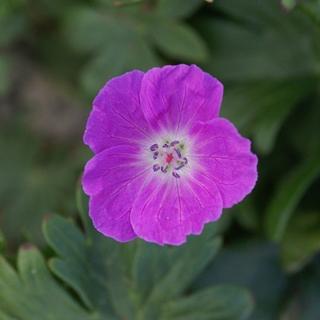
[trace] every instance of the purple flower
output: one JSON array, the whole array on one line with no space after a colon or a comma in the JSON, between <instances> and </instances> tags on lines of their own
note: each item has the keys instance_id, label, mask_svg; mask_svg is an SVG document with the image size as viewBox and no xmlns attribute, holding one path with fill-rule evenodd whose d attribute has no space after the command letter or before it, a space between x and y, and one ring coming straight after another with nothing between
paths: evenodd
<instances>
[{"instance_id":1,"label":"purple flower","mask_svg":"<svg viewBox=\"0 0 320 320\"><path fill-rule=\"evenodd\" d=\"M251 141L242 137L232 123L225 119L218 117L223 95L223 86L219 81L195 66L178 65L152 69L147 72L133 71L113 79L106 84L95 98L84 136L84 141L95 154L85 167L82 183L85 193L90 196L89 210L91 218L96 229L107 236L122 242L129 241L137 237L159 244L179 245L185 242L187 235L201 233L205 224L219 219L223 208L228 208L239 202L252 191L257 179L257 158L250 150Z\"/></svg>"}]
</instances>

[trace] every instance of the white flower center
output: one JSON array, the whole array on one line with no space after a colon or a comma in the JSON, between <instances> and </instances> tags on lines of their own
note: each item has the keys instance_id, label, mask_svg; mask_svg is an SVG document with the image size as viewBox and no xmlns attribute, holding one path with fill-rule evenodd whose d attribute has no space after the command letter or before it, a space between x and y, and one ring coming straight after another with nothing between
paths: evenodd
<instances>
[{"instance_id":1,"label":"white flower center","mask_svg":"<svg viewBox=\"0 0 320 320\"><path fill-rule=\"evenodd\" d=\"M153 171L156 172L158 171L164 174L170 174L176 178L180 178L181 170L188 165L188 159L186 156L186 147L183 141L175 140L171 141L167 140L164 140L163 143L155 143L151 145L149 149L150 151L150 155L153 161Z\"/></svg>"}]
</instances>

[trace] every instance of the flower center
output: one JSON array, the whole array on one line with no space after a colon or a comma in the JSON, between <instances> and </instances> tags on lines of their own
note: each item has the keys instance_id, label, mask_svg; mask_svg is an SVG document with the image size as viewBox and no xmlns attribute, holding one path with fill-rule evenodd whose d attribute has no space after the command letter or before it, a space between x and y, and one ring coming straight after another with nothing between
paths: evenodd
<instances>
[{"instance_id":1,"label":"flower center","mask_svg":"<svg viewBox=\"0 0 320 320\"><path fill-rule=\"evenodd\" d=\"M184 153L185 153L185 147L183 143L177 140L172 141L165 141L163 145L160 145L156 143L151 145L150 149L154 163L153 166L153 171L155 172L159 171L165 174L171 173L174 178L180 178L181 170L188 164L188 160Z\"/></svg>"}]
</instances>

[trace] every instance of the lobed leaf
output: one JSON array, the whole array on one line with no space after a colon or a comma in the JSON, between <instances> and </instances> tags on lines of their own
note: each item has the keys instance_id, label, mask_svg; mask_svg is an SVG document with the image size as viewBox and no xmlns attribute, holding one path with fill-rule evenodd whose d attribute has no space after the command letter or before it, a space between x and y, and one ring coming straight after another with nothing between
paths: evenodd
<instances>
[{"instance_id":1,"label":"lobed leaf","mask_svg":"<svg viewBox=\"0 0 320 320\"><path fill-rule=\"evenodd\" d=\"M100 319L94 315L89 313L76 303L64 289L58 285L49 272L42 256L36 248L30 245L26 245L20 249L18 256L18 274L1 256L0 261L0 309L7 319L36 320L70 320L75 319L79 320Z\"/></svg>"}]
</instances>

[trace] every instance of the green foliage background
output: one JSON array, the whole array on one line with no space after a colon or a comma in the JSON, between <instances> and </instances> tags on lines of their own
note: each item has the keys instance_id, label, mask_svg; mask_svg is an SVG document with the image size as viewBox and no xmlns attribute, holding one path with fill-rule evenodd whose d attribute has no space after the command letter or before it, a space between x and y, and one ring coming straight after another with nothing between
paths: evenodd
<instances>
[{"instance_id":1,"label":"green foliage background","mask_svg":"<svg viewBox=\"0 0 320 320\"><path fill-rule=\"evenodd\" d=\"M216 0L212 3L201 0L1 0L0 7L0 310L0 320L100 320L105 319L126 320L315 320L320 319L320 85L320 0ZM91 154L82 144L81 138L92 99L100 87L111 77L132 69L146 70L154 66L178 63L195 63L222 80L226 86L222 114L236 124L242 133L253 140L253 147L259 156L259 181L253 194L241 204L225 212L222 220L207 227L203 235L190 238L187 244L178 248L163 248L137 241L123 246L100 236L92 228L87 218L87 202L78 185L82 167Z\"/></svg>"}]
</instances>

